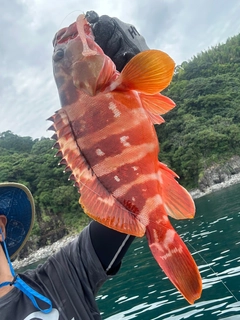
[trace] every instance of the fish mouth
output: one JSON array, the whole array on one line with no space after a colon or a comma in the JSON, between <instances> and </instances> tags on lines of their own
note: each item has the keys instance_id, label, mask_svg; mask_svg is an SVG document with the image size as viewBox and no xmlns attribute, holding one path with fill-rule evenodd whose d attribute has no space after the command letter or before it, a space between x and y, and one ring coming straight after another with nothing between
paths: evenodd
<instances>
[{"instance_id":1,"label":"fish mouth","mask_svg":"<svg viewBox=\"0 0 240 320\"><path fill-rule=\"evenodd\" d=\"M53 45L54 49L58 44L65 44L74 39L78 36L78 33L77 26L76 22L74 22L68 27L66 27L58 31L55 36L53 40Z\"/></svg>"}]
</instances>

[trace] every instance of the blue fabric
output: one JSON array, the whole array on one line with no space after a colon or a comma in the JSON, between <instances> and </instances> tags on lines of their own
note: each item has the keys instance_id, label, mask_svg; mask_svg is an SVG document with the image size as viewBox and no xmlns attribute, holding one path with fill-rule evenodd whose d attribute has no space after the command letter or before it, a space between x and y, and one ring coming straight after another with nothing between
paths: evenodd
<instances>
[{"instance_id":1,"label":"blue fabric","mask_svg":"<svg viewBox=\"0 0 240 320\"><path fill-rule=\"evenodd\" d=\"M27 236L31 226L32 218L32 209L31 204L26 193L20 188L12 186L4 186L0 188L0 215L5 215L7 218L6 232L7 236L6 240L6 244L8 251L10 257L20 248Z\"/></svg>"}]
</instances>

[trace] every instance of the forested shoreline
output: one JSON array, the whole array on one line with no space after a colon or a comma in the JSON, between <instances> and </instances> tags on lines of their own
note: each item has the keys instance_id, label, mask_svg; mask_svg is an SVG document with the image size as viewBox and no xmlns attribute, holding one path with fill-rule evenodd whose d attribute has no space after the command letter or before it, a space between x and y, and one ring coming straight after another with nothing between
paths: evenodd
<instances>
[{"instance_id":1,"label":"forested shoreline","mask_svg":"<svg viewBox=\"0 0 240 320\"><path fill-rule=\"evenodd\" d=\"M68 179L70 173L63 173L65 167L58 165L60 158L55 156L57 150L52 148L54 141L48 138L43 138L34 140L30 137L21 137L9 131L0 134L0 182L8 181L22 183L26 185L31 191L35 200L36 212L35 222L31 236L27 246L21 252L22 257L28 253L29 249L34 250L46 245L50 244L68 234L75 233L80 230L89 222L89 218L84 214L78 202L79 196L78 190Z\"/></svg>"},{"instance_id":2,"label":"forested shoreline","mask_svg":"<svg viewBox=\"0 0 240 320\"><path fill-rule=\"evenodd\" d=\"M161 161L166 163L172 169L177 172L180 177L180 182L189 189L197 187L206 170L213 165L226 163L232 156L240 155L240 56L240 34L230 39L224 44L219 45L197 55L188 62L184 62L179 66L176 67L176 71L172 83L164 93L176 102L177 106L163 117L167 121L156 128L161 145L161 149L159 157Z\"/></svg>"},{"instance_id":3,"label":"forested shoreline","mask_svg":"<svg viewBox=\"0 0 240 320\"><path fill-rule=\"evenodd\" d=\"M188 189L198 188L200 184L204 179L207 171L212 167L224 166L229 160L240 156L240 38L239 34L226 42L199 54L176 68L172 83L164 93L178 105L170 112L163 116L166 122L156 128L160 144L159 160L165 163L180 176L179 182ZM52 149L53 141L48 138L33 139L29 137L21 137L9 131L0 133L0 182L11 181L25 184L32 191L36 205L36 220L32 234L27 247L20 255L24 256L29 253L30 248L34 250L51 243L70 233L75 233L88 223L89 219L83 212L78 202L79 196L77 188L72 187L67 174L63 174L64 167L57 165L61 158L55 157L56 151Z\"/></svg>"}]
</instances>

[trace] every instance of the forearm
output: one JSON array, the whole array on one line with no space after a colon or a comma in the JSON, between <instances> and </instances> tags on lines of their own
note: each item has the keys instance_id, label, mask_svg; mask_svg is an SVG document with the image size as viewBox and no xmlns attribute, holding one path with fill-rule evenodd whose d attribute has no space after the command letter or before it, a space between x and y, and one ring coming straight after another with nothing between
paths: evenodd
<instances>
[{"instance_id":1,"label":"forearm","mask_svg":"<svg viewBox=\"0 0 240 320\"><path fill-rule=\"evenodd\" d=\"M110 274L114 274L119 268L121 262L128 249L133 241L135 237L128 235L119 232L104 226L93 220L90 224L90 235L93 247L104 269Z\"/></svg>"}]
</instances>

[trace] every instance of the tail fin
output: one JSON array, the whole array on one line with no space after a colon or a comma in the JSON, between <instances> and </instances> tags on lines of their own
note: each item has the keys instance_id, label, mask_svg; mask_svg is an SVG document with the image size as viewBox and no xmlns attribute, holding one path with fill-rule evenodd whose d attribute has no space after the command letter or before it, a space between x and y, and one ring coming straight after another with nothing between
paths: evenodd
<instances>
[{"instance_id":1,"label":"tail fin","mask_svg":"<svg viewBox=\"0 0 240 320\"><path fill-rule=\"evenodd\" d=\"M192 304L201 296L202 288L202 283L200 274L197 266L189 251L184 243L168 221L165 227L160 228L154 223L150 222L147 228L146 234L152 254L158 263L170 280L176 287L190 304Z\"/></svg>"}]
</instances>

